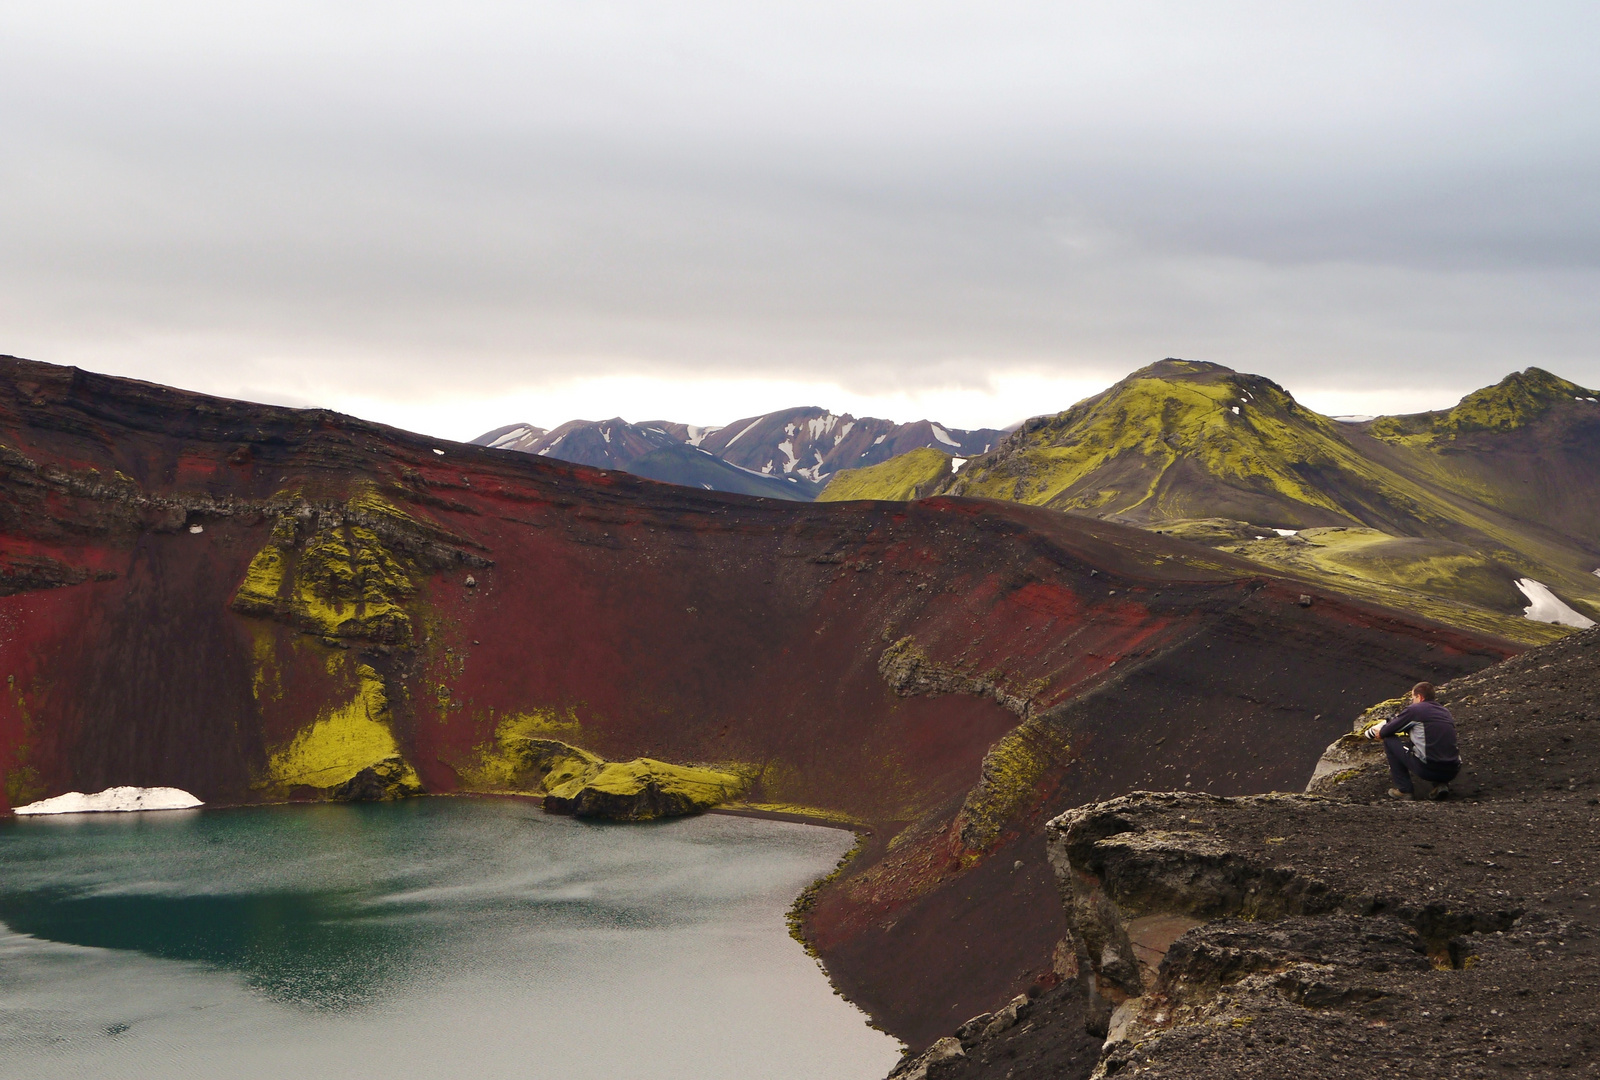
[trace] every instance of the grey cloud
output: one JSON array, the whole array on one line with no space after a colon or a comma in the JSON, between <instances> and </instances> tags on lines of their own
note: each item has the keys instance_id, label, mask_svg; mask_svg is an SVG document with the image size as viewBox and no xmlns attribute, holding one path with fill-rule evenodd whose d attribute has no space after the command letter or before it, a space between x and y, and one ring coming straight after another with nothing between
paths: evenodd
<instances>
[{"instance_id":1,"label":"grey cloud","mask_svg":"<svg viewBox=\"0 0 1600 1080\"><path fill-rule=\"evenodd\" d=\"M535 381L582 372L806 374L872 392L917 380L967 386L1008 365L1116 373L1166 354L1203 356L1270 374L1290 385L1444 379L1466 388L1532 362L1596 383L1600 81L1589 56L1599 27L1589 5L1395 5L683 4L52 5L48 15L0 7L0 313L11 336L0 349L215 387L221 382L293 397L308 379L374 380L420 396L442 379Z\"/></svg>"}]
</instances>

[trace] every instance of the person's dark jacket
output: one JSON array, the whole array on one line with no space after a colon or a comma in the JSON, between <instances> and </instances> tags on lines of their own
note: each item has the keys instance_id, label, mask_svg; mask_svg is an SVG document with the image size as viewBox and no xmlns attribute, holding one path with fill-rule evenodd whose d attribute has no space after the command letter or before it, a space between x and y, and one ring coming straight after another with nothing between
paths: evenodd
<instances>
[{"instance_id":1,"label":"person's dark jacket","mask_svg":"<svg viewBox=\"0 0 1600 1080\"><path fill-rule=\"evenodd\" d=\"M1380 727L1379 738L1409 732L1415 756L1425 762L1441 764L1459 763L1455 720L1447 709L1433 701L1422 701L1411 705Z\"/></svg>"}]
</instances>

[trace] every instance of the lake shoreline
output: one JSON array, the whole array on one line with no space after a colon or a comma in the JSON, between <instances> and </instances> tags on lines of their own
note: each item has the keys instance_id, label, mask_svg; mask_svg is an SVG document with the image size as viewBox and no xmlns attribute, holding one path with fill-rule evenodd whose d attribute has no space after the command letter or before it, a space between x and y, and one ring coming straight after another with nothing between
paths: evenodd
<instances>
[{"instance_id":1,"label":"lake shoreline","mask_svg":"<svg viewBox=\"0 0 1600 1080\"><path fill-rule=\"evenodd\" d=\"M871 835L872 829L864 823L829 815L824 812L808 812L804 810L782 810L736 805L710 807L703 813L809 825L850 831L862 835ZM227 802L205 803L192 807L121 811L85 811L78 813L58 813L35 815L19 815L9 808L0 811L0 820L19 820L31 816L47 817L82 816L87 814L162 813L178 810L225 810L277 806L360 805L360 802L338 804L319 799L288 799L259 802ZM455 792L429 792L408 796L406 800L426 798L474 798L524 801L543 806L543 795L523 792L496 791L488 792L459 791ZM618 824L650 824L646 822L618 822Z\"/></svg>"}]
</instances>

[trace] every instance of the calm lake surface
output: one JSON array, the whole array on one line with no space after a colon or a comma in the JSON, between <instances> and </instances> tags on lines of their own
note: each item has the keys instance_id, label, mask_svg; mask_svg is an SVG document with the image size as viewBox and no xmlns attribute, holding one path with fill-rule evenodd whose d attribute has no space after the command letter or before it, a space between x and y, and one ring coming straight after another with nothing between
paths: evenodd
<instances>
[{"instance_id":1,"label":"calm lake surface","mask_svg":"<svg viewBox=\"0 0 1600 1080\"><path fill-rule=\"evenodd\" d=\"M584 823L514 800L425 798L385 804L92 815L27 819L0 824L0 1076L7 1078L407 1078L740 1078L877 1080L896 1062L899 1046L833 993L820 969L787 934L783 913L804 885L829 870L854 841L846 831L722 816L629 826Z\"/></svg>"}]
</instances>

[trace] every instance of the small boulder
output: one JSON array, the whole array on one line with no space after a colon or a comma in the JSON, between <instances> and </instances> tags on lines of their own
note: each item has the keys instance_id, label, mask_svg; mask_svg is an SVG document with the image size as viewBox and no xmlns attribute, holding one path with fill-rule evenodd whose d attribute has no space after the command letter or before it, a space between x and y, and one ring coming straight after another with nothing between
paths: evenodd
<instances>
[{"instance_id":1,"label":"small boulder","mask_svg":"<svg viewBox=\"0 0 1600 1080\"><path fill-rule=\"evenodd\" d=\"M947 1036L938 1040L919 1056L902 1062L890 1075L891 1080L927 1080L931 1069L941 1063L965 1056L961 1041L957 1037Z\"/></svg>"},{"instance_id":2,"label":"small boulder","mask_svg":"<svg viewBox=\"0 0 1600 1080\"><path fill-rule=\"evenodd\" d=\"M330 801L345 802L389 801L423 793L424 789L415 771L397 756L379 761L361 770L348 780L328 790L327 796Z\"/></svg>"}]
</instances>

